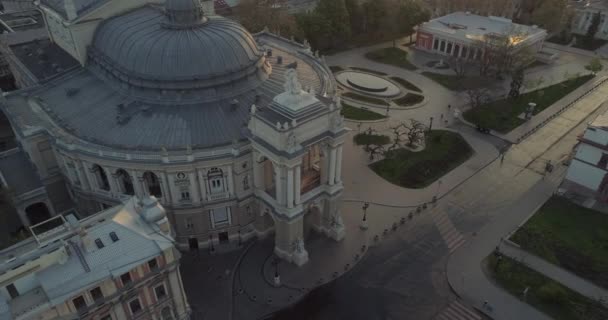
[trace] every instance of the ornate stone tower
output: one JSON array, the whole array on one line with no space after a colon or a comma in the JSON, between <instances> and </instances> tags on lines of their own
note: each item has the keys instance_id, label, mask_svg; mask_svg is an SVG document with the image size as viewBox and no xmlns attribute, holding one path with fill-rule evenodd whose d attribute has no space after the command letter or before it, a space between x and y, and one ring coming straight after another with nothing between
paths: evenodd
<instances>
[{"instance_id":1,"label":"ornate stone tower","mask_svg":"<svg viewBox=\"0 0 608 320\"><path fill-rule=\"evenodd\" d=\"M259 199L261 215L269 214L274 223L275 237L275 252L279 257L299 265L306 263L308 259L305 243L306 236L311 229L320 232L337 241L344 237L344 229L339 206L343 186L341 178L342 147L346 133L340 111L339 97L329 98L315 95L314 91L302 89L295 68L289 68L285 74L284 92L276 96L268 106L260 108L254 104L251 108L251 116L248 127L249 135L254 151L254 174L255 196Z\"/></svg>"}]
</instances>

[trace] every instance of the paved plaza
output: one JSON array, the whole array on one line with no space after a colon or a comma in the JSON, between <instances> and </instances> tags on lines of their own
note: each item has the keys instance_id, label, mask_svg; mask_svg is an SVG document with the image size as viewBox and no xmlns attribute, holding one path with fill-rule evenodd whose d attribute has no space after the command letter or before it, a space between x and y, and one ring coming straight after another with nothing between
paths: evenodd
<instances>
[{"instance_id":1,"label":"paved plaza","mask_svg":"<svg viewBox=\"0 0 608 320\"><path fill-rule=\"evenodd\" d=\"M547 161L560 162L569 153L588 120L608 108L600 103L608 85L602 86L509 149L501 159L500 150L507 150L509 143L493 136L480 133L451 115L447 105L462 106L466 100L462 94L448 90L419 73L369 61L362 54L386 44L344 52L327 58L329 65L358 66L405 78L421 88L429 98L423 107L409 110L390 110L388 121L373 123L346 122L351 131L344 147L343 182L345 187L342 208L347 237L341 242L334 242L314 233L306 239L306 248L310 255L310 261L300 268L282 261L276 262L273 252L273 235L244 244L225 255L210 256L205 252L184 258L183 277L195 280L185 285L198 319L215 319L227 314L229 319L452 319L478 320L487 316L497 319L550 319L533 308L521 302L490 282L482 272L480 263L501 241L511 231L551 195L560 181L565 166L545 178L544 167ZM424 189L406 189L389 183L368 168L370 156L352 142L352 135L370 128L387 135L391 126L413 118L427 124L430 118L449 120L435 123L434 127L459 132L475 151L470 159ZM586 60L564 52L556 67L529 71L538 76L551 76L558 83L557 74L566 70L579 70ZM368 230L361 229L364 202L371 203L366 215ZM198 288L196 282L214 284L209 288ZM219 293L215 298L210 294L196 294L201 290ZM483 307L483 301L490 301L492 312ZM273 281L276 271L280 276L280 286ZM198 274L193 278L185 275Z\"/></svg>"}]
</instances>

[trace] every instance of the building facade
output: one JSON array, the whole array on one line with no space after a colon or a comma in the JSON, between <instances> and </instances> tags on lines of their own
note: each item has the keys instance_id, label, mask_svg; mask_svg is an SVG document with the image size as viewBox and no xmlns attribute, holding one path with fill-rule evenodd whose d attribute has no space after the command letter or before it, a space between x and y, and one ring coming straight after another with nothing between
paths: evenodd
<instances>
[{"instance_id":1,"label":"building facade","mask_svg":"<svg viewBox=\"0 0 608 320\"><path fill-rule=\"evenodd\" d=\"M179 272L179 252L173 244L171 227L163 209L152 196L142 200L135 198L126 199L123 204L80 220L73 215L55 217L31 227L32 237L0 252L3 261L0 265L0 318L5 319L96 319L110 320L135 319L189 319L190 311Z\"/></svg>"},{"instance_id":2,"label":"building facade","mask_svg":"<svg viewBox=\"0 0 608 320\"><path fill-rule=\"evenodd\" d=\"M547 36L547 31L534 26L526 26L514 23L509 19L492 16L486 17L464 12L456 12L434 19L422 24L418 27L417 34L416 48L428 52L450 57L460 58L473 61L481 59L484 55L483 43L487 37L508 37L516 41L515 48L519 50L529 50L533 55L540 51Z\"/></svg>"},{"instance_id":3,"label":"building facade","mask_svg":"<svg viewBox=\"0 0 608 320\"><path fill-rule=\"evenodd\" d=\"M572 25L572 33L580 35L586 35L593 20L594 15L599 13L601 17L600 23L595 37L599 39L608 40L608 19L606 19L608 12L608 1L602 0L593 0L591 1L583 1L573 2L572 6L574 7L575 13Z\"/></svg>"},{"instance_id":4,"label":"building facade","mask_svg":"<svg viewBox=\"0 0 608 320\"><path fill-rule=\"evenodd\" d=\"M165 4L112 0L67 0L57 8L57 1L41 1L52 40L82 64L79 68L61 73L43 84L6 95L3 108L15 130L18 142L42 175L56 167L64 178L79 215L83 216L118 203L123 195L154 196L163 204L174 227L179 248L195 250L243 241L253 237L275 233L276 254L299 265L306 262L305 238L311 229L337 240L342 239L344 230L340 213L342 144L346 132L340 114L341 106L332 74L324 61L307 46L264 32L252 35L234 21L213 15L213 2L193 0L167 0ZM50 152L45 154L41 146L50 146Z\"/></svg>"},{"instance_id":5,"label":"building facade","mask_svg":"<svg viewBox=\"0 0 608 320\"><path fill-rule=\"evenodd\" d=\"M608 115L604 114L595 119L589 126L583 134L574 150L574 156L571 161L565 179L561 186L562 189L569 193L589 199L593 199L603 202L608 202L608 146Z\"/></svg>"}]
</instances>

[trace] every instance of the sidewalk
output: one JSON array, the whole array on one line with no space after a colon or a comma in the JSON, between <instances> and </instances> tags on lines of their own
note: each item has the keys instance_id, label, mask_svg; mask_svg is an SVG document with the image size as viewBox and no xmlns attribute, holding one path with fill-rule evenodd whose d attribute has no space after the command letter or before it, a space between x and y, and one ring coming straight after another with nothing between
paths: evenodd
<instances>
[{"instance_id":1,"label":"sidewalk","mask_svg":"<svg viewBox=\"0 0 608 320\"><path fill-rule=\"evenodd\" d=\"M555 183L547 180L541 180L528 192L516 202L514 206L496 215L497 219L478 232L475 241L468 242L453 254L448 261L447 270L448 279L453 290L466 301L472 302L475 307L485 312L495 320L511 320L515 319L530 320L549 320L550 318L533 307L522 302L491 282L486 276L481 269L480 263L494 250L496 245L505 234L517 227L526 216L541 205L549 198L556 187ZM491 312L483 308L482 301L488 301L493 308Z\"/></svg>"},{"instance_id":2,"label":"sidewalk","mask_svg":"<svg viewBox=\"0 0 608 320\"><path fill-rule=\"evenodd\" d=\"M574 274L544 260L518 247L510 241L503 241L499 248L501 253L516 260L521 262L532 269L537 271L575 291L594 300L604 299L608 298L608 291Z\"/></svg>"},{"instance_id":3,"label":"sidewalk","mask_svg":"<svg viewBox=\"0 0 608 320\"><path fill-rule=\"evenodd\" d=\"M551 120L558 116L562 112L571 114L573 116L572 120L576 121L585 117L599 107L603 103L608 92L608 77L601 77L592 80L574 91L533 117L532 119L526 122L505 135L494 133L497 136L514 143L518 143L523 139L546 125L556 125Z\"/></svg>"}]
</instances>

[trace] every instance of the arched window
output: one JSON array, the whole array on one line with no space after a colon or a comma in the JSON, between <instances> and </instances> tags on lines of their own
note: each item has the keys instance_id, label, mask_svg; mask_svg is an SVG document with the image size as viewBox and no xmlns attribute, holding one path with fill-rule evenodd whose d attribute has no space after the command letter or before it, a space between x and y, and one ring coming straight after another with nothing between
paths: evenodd
<instances>
[{"instance_id":1,"label":"arched window","mask_svg":"<svg viewBox=\"0 0 608 320\"><path fill-rule=\"evenodd\" d=\"M162 193L159 179L153 172L149 172L149 171L144 173L143 177L146 185L150 194L158 198L162 197Z\"/></svg>"},{"instance_id":2,"label":"arched window","mask_svg":"<svg viewBox=\"0 0 608 320\"><path fill-rule=\"evenodd\" d=\"M92 172L93 172L96 178L97 184L100 189L108 191L110 190L110 187L108 178L103 168L96 164L92 166Z\"/></svg>"},{"instance_id":3,"label":"arched window","mask_svg":"<svg viewBox=\"0 0 608 320\"><path fill-rule=\"evenodd\" d=\"M169 307L164 307L161 312L161 316L162 320L172 320L174 319L172 313L171 308Z\"/></svg>"},{"instance_id":4,"label":"arched window","mask_svg":"<svg viewBox=\"0 0 608 320\"><path fill-rule=\"evenodd\" d=\"M223 175L223 171L221 169L215 168L211 168L208 172L207 176L208 178L209 187L210 193L219 193L224 191Z\"/></svg>"},{"instance_id":5,"label":"arched window","mask_svg":"<svg viewBox=\"0 0 608 320\"><path fill-rule=\"evenodd\" d=\"M121 187L122 192L129 195L134 195L134 189L132 179L130 175L124 170L120 169L116 171L117 179Z\"/></svg>"}]
</instances>

